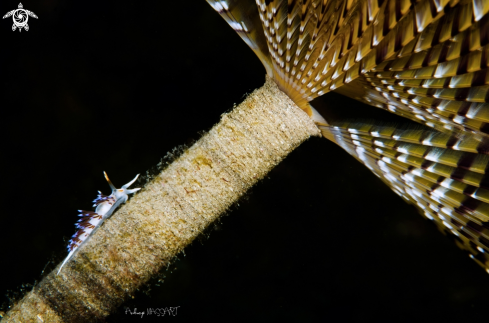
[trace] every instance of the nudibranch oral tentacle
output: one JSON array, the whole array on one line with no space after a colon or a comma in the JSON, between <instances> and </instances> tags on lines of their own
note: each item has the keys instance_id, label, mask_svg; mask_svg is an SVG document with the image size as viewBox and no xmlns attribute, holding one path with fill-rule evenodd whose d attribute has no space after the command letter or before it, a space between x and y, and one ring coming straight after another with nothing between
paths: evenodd
<instances>
[{"instance_id":1,"label":"nudibranch oral tentacle","mask_svg":"<svg viewBox=\"0 0 489 323\"><path fill-rule=\"evenodd\" d=\"M79 248L98 227L102 224L104 220L111 216L118 206L124 203L128 200L128 195L137 192L141 188L129 189L129 188L138 178L139 174L132 180L118 189L113 185L105 172L103 173L109 185L112 190L111 195L107 196L98 191L98 197L92 202L94 203L95 211L89 211L77 210L81 213L78 215L82 218L74 225L79 229L72 237L67 246L69 253L61 265L57 273L58 274L66 263L71 259Z\"/></svg>"}]
</instances>

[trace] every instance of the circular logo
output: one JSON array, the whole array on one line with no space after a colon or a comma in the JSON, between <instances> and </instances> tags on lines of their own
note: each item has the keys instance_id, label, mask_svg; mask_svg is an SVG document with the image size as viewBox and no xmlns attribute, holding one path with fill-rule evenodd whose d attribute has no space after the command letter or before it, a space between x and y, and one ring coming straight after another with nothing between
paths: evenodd
<instances>
[{"instance_id":1,"label":"circular logo","mask_svg":"<svg viewBox=\"0 0 489 323\"><path fill-rule=\"evenodd\" d=\"M13 18L14 24L18 27L24 27L27 23L28 19L28 15L26 11L22 9L18 9L14 11Z\"/></svg>"}]
</instances>

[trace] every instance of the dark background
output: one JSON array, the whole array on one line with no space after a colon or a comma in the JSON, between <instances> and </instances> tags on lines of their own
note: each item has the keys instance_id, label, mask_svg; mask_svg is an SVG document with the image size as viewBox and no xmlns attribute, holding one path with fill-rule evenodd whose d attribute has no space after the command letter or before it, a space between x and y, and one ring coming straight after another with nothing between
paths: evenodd
<instances>
[{"instance_id":1,"label":"dark background","mask_svg":"<svg viewBox=\"0 0 489 323\"><path fill-rule=\"evenodd\" d=\"M11 32L12 18L0 21L0 89L1 213L1 260L0 291L5 308L10 297L18 296L65 257L66 242L75 231L76 209L89 209L97 191L110 192L102 174L105 169L117 187L154 167L167 152L179 145L190 144L219 120L220 115L264 83L265 70L253 53L216 12L204 1L180 1L66 2L47 0L23 2L24 7L38 15L39 19L29 18L30 31ZM487 318L489 276L450 240L390 190L367 169L334 144L325 139L313 138L297 149L211 230L209 236L196 240L164 274L164 281L145 288L106 320L112 322L213 320L217 321L332 321L392 322L473 320ZM134 316L125 313L125 308L141 310L180 306L176 317ZM332 93L324 97L329 106L376 110ZM0 15L17 8L17 1L1 1Z\"/></svg>"}]
</instances>

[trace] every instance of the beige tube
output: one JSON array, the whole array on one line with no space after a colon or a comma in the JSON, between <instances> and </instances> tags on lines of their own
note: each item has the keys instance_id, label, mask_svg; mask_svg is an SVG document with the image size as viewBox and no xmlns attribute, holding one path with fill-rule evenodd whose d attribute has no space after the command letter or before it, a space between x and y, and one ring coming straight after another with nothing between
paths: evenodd
<instances>
[{"instance_id":1,"label":"beige tube","mask_svg":"<svg viewBox=\"0 0 489 323\"><path fill-rule=\"evenodd\" d=\"M244 194L250 188L301 143L312 135L319 136L320 132L312 120L283 93L278 88L273 81L268 79L263 87L255 91L241 104L231 112L222 116L221 121L167 168L157 176L115 213L81 248L74 258L56 275L57 268L46 277L9 311L2 322L57 322L84 321L91 322L102 319L115 309L138 288L170 262L210 224L214 221Z\"/></svg>"}]
</instances>

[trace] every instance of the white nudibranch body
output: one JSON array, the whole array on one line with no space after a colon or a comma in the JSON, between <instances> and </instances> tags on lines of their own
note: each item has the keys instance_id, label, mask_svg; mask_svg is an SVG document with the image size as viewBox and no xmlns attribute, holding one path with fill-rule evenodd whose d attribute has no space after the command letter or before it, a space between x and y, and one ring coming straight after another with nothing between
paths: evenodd
<instances>
[{"instance_id":1,"label":"white nudibranch body","mask_svg":"<svg viewBox=\"0 0 489 323\"><path fill-rule=\"evenodd\" d=\"M103 195L99 190L99 194L94 201L95 212L89 211L77 210L81 213L78 215L82 218L74 225L79 229L72 237L67 247L69 252L68 256L64 260L57 273L58 274L66 263L71 259L79 248L98 227L102 224L105 219L109 218L119 205L125 203L128 199L128 195L140 190L140 188L128 189L138 178L139 174L131 181L118 189L112 184L105 172L104 175L113 192L109 196Z\"/></svg>"}]
</instances>

